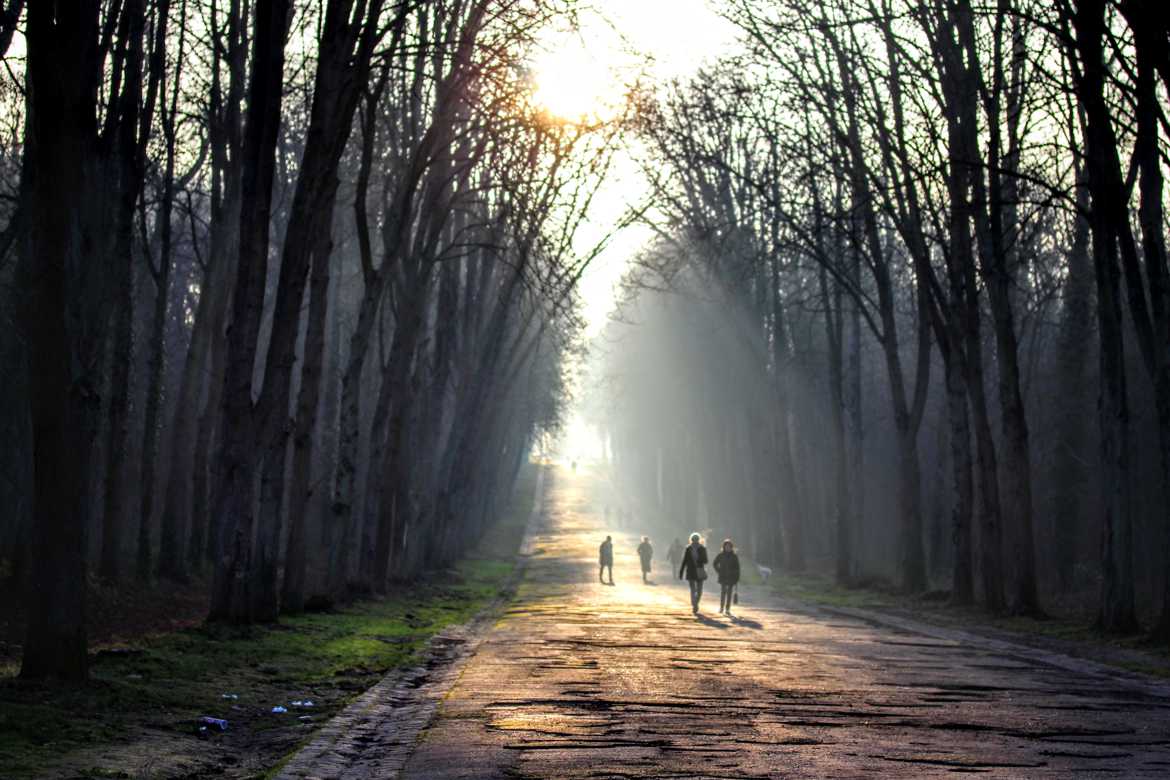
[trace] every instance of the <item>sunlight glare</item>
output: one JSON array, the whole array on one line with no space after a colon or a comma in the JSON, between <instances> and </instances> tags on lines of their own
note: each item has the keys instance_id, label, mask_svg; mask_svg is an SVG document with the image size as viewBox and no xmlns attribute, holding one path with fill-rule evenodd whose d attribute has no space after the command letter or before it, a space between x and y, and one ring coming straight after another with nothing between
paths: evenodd
<instances>
[{"instance_id":1,"label":"sunlight glare","mask_svg":"<svg viewBox=\"0 0 1170 780\"><path fill-rule=\"evenodd\" d=\"M535 103L557 119L572 122L604 121L615 116L623 99L623 88L609 68L590 53L579 39L566 37L540 53L532 63L532 95Z\"/></svg>"}]
</instances>

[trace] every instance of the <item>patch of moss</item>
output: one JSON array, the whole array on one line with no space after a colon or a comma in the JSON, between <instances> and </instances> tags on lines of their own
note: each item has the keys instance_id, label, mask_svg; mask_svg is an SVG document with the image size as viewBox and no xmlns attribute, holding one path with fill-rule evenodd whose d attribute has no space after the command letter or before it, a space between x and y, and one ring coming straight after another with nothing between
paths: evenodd
<instances>
[{"instance_id":1,"label":"patch of moss","mask_svg":"<svg viewBox=\"0 0 1170 780\"><path fill-rule=\"evenodd\" d=\"M90 683L81 687L18 680L13 669L0 676L0 764L5 778L40 775L47 766L68 765L71 751L136 737L151 729L190 735L190 753L198 756L203 744L196 739L200 716L229 719L231 730L246 729L253 733L289 728L299 743L305 736L293 712L285 716L271 714L271 707L300 699L313 699L312 715L319 724L393 669L410 664L432 635L469 619L497 597L515 566L515 555L532 503L536 478L530 468L518 486L508 515L486 534L482 544L450 571L441 572L424 582L403 586L384 598L360 602L341 610L283 618L279 624L241 629L206 626L181 630L98 651L92 658ZM117 777L121 767L72 767L72 776Z\"/></svg>"}]
</instances>

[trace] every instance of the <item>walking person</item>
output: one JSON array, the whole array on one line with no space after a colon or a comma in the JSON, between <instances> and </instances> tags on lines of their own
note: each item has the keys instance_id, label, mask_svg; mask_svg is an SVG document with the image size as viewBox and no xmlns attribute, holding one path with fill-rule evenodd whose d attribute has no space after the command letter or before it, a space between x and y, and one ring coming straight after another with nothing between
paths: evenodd
<instances>
[{"instance_id":1,"label":"walking person","mask_svg":"<svg viewBox=\"0 0 1170 780\"><path fill-rule=\"evenodd\" d=\"M607 536L605 541L601 543L599 550L599 580L602 584L606 584L603 576L607 567L609 570L609 586L614 584L612 571L613 565L613 546L611 536Z\"/></svg>"},{"instance_id":2,"label":"walking person","mask_svg":"<svg viewBox=\"0 0 1170 780\"><path fill-rule=\"evenodd\" d=\"M647 576L651 569L651 564L653 553L653 548L648 537L644 535L637 550L641 563L643 582L647 582Z\"/></svg>"},{"instance_id":3,"label":"walking person","mask_svg":"<svg viewBox=\"0 0 1170 780\"><path fill-rule=\"evenodd\" d=\"M680 540L676 536L668 549L667 558L672 571L681 564L684 549Z\"/></svg>"},{"instance_id":4,"label":"walking person","mask_svg":"<svg viewBox=\"0 0 1170 780\"><path fill-rule=\"evenodd\" d=\"M702 596L703 583L708 576L705 567L708 562L707 550L701 543L699 533L693 533L690 538L690 544L684 551L679 572L680 578L686 577L690 588L693 615L699 613L699 603Z\"/></svg>"},{"instance_id":5,"label":"walking person","mask_svg":"<svg viewBox=\"0 0 1170 780\"><path fill-rule=\"evenodd\" d=\"M740 577L740 563L737 555L734 551L733 542L729 539L725 539L722 544L722 551L717 555L712 564L717 574L721 588L720 613L731 617L731 609L734 592Z\"/></svg>"}]
</instances>

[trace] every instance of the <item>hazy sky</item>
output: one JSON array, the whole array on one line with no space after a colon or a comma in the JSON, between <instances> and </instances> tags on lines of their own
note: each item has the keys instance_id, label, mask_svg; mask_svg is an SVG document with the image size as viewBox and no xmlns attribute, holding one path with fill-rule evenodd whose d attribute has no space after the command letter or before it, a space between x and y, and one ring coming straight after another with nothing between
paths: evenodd
<instances>
[{"instance_id":1,"label":"hazy sky","mask_svg":"<svg viewBox=\"0 0 1170 780\"><path fill-rule=\"evenodd\" d=\"M716 14L705 0L594 0L581 15L579 30L563 29L549 32L547 51L535 62L537 97L554 111L569 115L605 111L605 104L620 102L627 86L637 80L659 82L690 75L706 60L712 59L730 48L736 35L731 25ZM620 234L586 272L581 287L589 336L601 329L614 301L614 292L631 256L652 237L649 228L635 225ZM588 228L582 232L578 246L583 249L594 246L629 207L644 200L648 187L629 149L620 150L612 172L594 203Z\"/></svg>"},{"instance_id":2,"label":"hazy sky","mask_svg":"<svg viewBox=\"0 0 1170 780\"><path fill-rule=\"evenodd\" d=\"M659 83L691 75L702 63L730 50L736 34L731 25L716 14L705 0L593 0L593 11L582 14L580 30L558 30L549 33L547 50L535 63L537 97L554 111L570 116L605 111L604 104L620 102L628 85L640 79ZM649 227L638 225L625 229L594 262L583 276L581 287L588 337L601 330L614 304L616 288L632 256L653 236ZM631 206L643 202L650 188L634 159L635 149L621 148L612 171L594 203L589 224L579 237L578 246L581 250L594 246ZM572 411L557 444L565 458L588 460L600 453L600 441L585 423L577 410Z\"/></svg>"}]
</instances>

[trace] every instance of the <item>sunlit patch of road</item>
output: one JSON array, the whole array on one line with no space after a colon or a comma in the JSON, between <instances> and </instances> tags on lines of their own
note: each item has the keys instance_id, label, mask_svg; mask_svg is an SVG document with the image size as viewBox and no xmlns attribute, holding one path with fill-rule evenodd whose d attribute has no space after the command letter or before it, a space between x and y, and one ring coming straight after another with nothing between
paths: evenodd
<instances>
[{"instance_id":1,"label":"sunlit patch of road","mask_svg":"<svg viewBox=\"0 0 1170 780\"><path fill-rule=\"evenodd\" d=\"M1170 772L1170 696L1136 689L1105 676L1079 674L1011 654L785 605L773 595L745 589L739 621L716 615L718 592L705 596L703 616L691 617L686 587L656 561L653 584L642 584L636 553L637 535L614 532L615 586L598 582L597 547L604 534L602 508L593 504L593 474L560 469L551 474L541 522L534 528L527 574L515 602L479 646L412 755L402 776L414 778L712 777L717 778L907 776L976 772L1008 777L1121 773L1125 777L1160 777Z\"/></svg>"}]
</instances>

